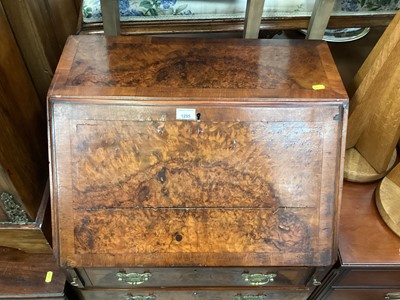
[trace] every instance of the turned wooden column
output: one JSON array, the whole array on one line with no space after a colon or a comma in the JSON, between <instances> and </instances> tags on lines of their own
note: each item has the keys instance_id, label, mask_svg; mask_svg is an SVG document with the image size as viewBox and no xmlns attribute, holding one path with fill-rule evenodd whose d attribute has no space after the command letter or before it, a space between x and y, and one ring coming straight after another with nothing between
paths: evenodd
<instances>
[{"instance_id":1,"label":"turned wooden column","mask_svg":"<svg viewBox=\"0 0 400 300\"><path fill-rule=\"evenodd\" d=\"M345 171L345 179L363 182L376 180L384 177L393 165L396 157L395 149L400 137L400 103L399 99L400 91L400 13L395 17L364 63L355 77L353 87L354 92L350 101L348 130L347 135Z\"/></svg>"},{"instance_id":2,"label":"turned wooden column","mask_svg":"<svg viewBox=\"0 0 400 300\"><path fill-rule=\"evenodd\" d=\"M376 203L380 214L387 225L400 237L400 164L397 164L382 181L376 190Z\"/></svg>"}]
</instances>

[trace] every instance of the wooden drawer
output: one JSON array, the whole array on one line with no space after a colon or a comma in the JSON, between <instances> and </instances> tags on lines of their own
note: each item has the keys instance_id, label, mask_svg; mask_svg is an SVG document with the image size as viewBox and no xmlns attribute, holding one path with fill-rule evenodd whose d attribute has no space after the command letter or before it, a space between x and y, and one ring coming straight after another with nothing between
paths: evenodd
<instances>
[{"instance_id":1,"label":"wooden drawer","mask_svg":"<svg viewBox=\"0 0 400 300\"><path fill-rule=\"evenodd\" d=\"M81 291L85 300L107 300L111 299L116 300L193 300L197 299L206 300L283 300L302 300L307 298L307 290L293 290L289 291L277 290L195 290L197 289L162 290L158 289L154 290L143 290L139 291L135 290L111 290L85 289Z\"/></svg>"},{"instance_id":2,"label":"wooden drawer","mask_svg":"<svg viewBox=\"0 0 400 300\"><path fill-rule=\"evenodd\" d=\"M78 36L70 38L65 48L49 92L49 128L51 160L54 248L61 266L78 268L107 267L203 267L328 266L336 257L336 229L340 196L344 140L347 112L347 97L326 43L318 41L214 40L123 37ZM286 281L286 274L279 274L277 285Z\"/></svg>"},{"instance_id":3,"label":"wooden drawer","mask_svg":"<svg viewBox=\"0 0 400 300\"><path fill-rule=\"evenodd\" d=\"M342 300L346 299L357 300L391 300L400 299L400 289L395 290L389 289L334 289L330 295L325 299L330 300Z\"/></svg>"},{"instance_id":4,"label":"wooden drawer","mask_svg":"<svg viewBox=\"0 0 400 300\"><path fill-rule=\"evenodd\" d=\"M305 286L312 274L313 268L297 267L299 268L193 268L152 268L148 269L138 268L114 269L101 268L97 269L86 269L81 271L82 275L88 277L90 283L96 287L118 287L141 286L154 287L217 286L263 286L274 287L287 286L298 287Z\"/></svg>"},{"instance_id":5,"label":"wooden drawer","mask_svg":"<svg viewBox=\"0 0 400 300\"><path fill-rule=\"evenodd\" d=\"M334 287L390 287L400 287L400 270L383 270L369 269L355 269L345 272L343 276L335 283Z\"/></svg>"}]
</instances>

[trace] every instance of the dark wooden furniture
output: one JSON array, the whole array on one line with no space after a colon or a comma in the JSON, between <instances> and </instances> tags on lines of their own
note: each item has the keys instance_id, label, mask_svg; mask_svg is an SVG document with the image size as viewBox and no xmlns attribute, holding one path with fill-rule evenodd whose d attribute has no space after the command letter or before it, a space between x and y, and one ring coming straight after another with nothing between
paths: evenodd
<instances>
[{"instance_id":1,"label":"dark wooden furniture","mask_svg":"<svg viewBox=\"0 0 400 300\"><path fill-rule=\"evenodd\" d=\"M22 299L27 300L31 299L42 300L58 300L65 299L64 287L66 278L64 274L58 267L52 254L37 254L27 253L12 248L0 247L0 299Z\"/></svg>"},{"instance_id":2,"label":"dark wooden furniture","mask_svg":"<svg viewBox=\"0 0 400 300\"><path fill-rule=\"evenodd\" d=\"M51 241L52 238L51 233L50 206L49 191L49 186L48 184L43 197L35 221L22 224L5 223L1 223L0 230L0 247L13 248L18 251L22 251L26 253L34 253L36 254L41 253L52 254Z\"/></svg>"},{"instance_id":3,"label":"dark wooden furniture","mask_svg":"<svg viewBox=\"0 0 400 300\"><path fill-rule=\"evenodd\" d=\"M50 226L46 228L46 209L49 202L49 191L47 181L48 177L46 147L46 114L45 106L41 104L24 61L19 50L19 46L15 38L13 29L8 22L8 17L0 1L0 70L0 101L1 105L0 122L0 139L1 143L0 150L0 247L8 247L32 253L53 253L47 238L51 236ZM47 216L50 217L50 213L47 209Z\"/></svg>"},{"instance_id":4,"label":"dark wooden furniture","mask_svg":"<svg viewBox=\"0 0 400 300\"><path fill-rule=\"evenodd\" d=\"M51 168L54 249L59 263L69 273L69 281L78 288L85 299L195 299L305 299L337 257L336 237L341 186L343 137L346 127L347 97L326 43L321 41L285 40L195 39L83 36L70 37L62 56L48 97Z\"/></svg>"},{"instance_id":5,"label":"dark wooden furniture","mask_svg":"<svg viewBox=\"0 0 400 300\"><path fill-rule=\"evenodd\" d=\"M0 100L1 104L0 125L3 129L0 133L2 144L0 148L0 200L3 193L12 195L16 204L20 206L27 221L34 221L37 216L47 180L46 131L45 106L41 104L36 92L14 36L1 2L0 3L0 41L2 45L0 52ZM0 222L14 222L9 216L5 203L1 199L0 204Z\"/></svg>"},{"instance_id":6,"label":"dark wooden furniture","mask_svg":"<svg viewBox=\"0 0 400 300\"><path fill-rule=\"evenodd\" d=\"M1 5L4 9L9 25L18 44L18 47L30 76L30 79L34 86L43 110L45 110L45 105L46 95L59 58L67 38L71 34L75 34L79 11L82 4L80 0L49 0L27 1L0 0Z\"/></svg>"},{"instance_id":7,"label":"dark wooden furniture","mask_svg":"<svg viewBox=\"0 0 400 300\"><path fill-rule=\"evenodd\" d=\"M375 205L374 192L378 182L361 184L344 182L343 197L340 220L339 233L340 264L330 272L320 290L311 299L327 299L331 300L342 299L362 300L375 299L399 299L400 293L400 261L399 256L400 238L393 233L383 221Z\"/></svg>"},{"instance_id":8,"label":"dark wooden furniture","mask_svg":"<svg viewBox=\"0 0 400 300\"><path fill-rule=\"evenodd\" d=\"M77 9L73 15L70 8L73 0L62 0L18 1L0 0L0 128L0 247L8 247L32 253L52 253L48 237L51 237L51 230L46 225L46 208L49 203L47 143L46 126L46 96L52 76L67 36L74 32L77 18ZM60 11L64 11L65 16L60 16ZM58 26L51 26L53 21ZM50 20L53 16L58 20ZM48 218L51 213L47 210Z\"/></svg>"}]
</instances>

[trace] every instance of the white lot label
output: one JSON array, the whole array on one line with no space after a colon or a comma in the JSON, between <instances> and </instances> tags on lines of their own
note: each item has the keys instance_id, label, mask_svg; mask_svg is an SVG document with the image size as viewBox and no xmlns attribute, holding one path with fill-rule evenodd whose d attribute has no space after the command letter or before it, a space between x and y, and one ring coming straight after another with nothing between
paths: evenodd
<instances>
[{"instance_id":1,"label":"white lot label","mask_svg":"<svg viewBox=\"0 0 400 300\"><path fill-rule=\"evenodd\" d=\"M182 108L177 108L176 111L176 119L179 120L196 120L196 109Z\"/></svg>"}]
</instances>

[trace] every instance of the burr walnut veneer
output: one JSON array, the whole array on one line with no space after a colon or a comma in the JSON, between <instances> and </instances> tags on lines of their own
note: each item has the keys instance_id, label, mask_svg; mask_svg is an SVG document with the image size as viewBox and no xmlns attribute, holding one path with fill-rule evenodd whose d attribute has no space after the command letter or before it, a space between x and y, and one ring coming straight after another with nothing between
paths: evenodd
<instances>
[{"instance_id":1,"label":"burr walnut veneer","mask_svg":"<svg viewBox=\"0 0 400 300\"><path fill-rule=\"evenodd\" d=\"M48 103L52 193L54 248L59 264L68 271L73 284L80 286L84 297L90 299L190 299L194 298L211 299L304 299L321 277L320 271L335 260L338 213L341 192L344 133L346 129L347 97L327 45L319 41L266 40L75 36L68 40L49 91Z\"/></svg>"}]
</instances>

